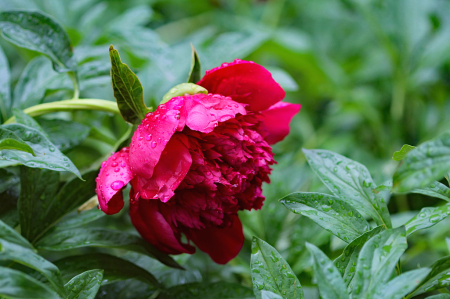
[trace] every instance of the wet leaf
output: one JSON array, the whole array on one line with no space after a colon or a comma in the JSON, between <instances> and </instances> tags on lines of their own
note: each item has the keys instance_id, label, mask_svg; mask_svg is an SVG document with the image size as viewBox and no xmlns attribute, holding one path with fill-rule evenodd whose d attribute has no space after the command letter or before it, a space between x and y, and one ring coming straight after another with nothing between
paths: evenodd
<instances>
[{"instance_id":1,"label":"wet leaf","mask_svg":"<svg viewBox=\"0 0 450 299\"><path fill-rule=\"evenodd\" d=\"M427 297L425 298L427 299L450 299L450 294L437 294L439 295L435 295Z\"/></svg>"},{"instance_id":2,"label":"wet leaf","mask_svg":"<svg viewBox=\"0 0 450 299\"><path fill-rule=\"evenodd\" d=\"M307 192L297 192L284 197L280 201L287 208L293 212L308 217L327 230L338 237L347 242L351 242L370 229L369 223L350 205L344 201L336 197L326 194Z\"/></svg>"},{"instance_id":3,"label":"wet leaf","mask_svg":"<svg viewBox=\"0 0 450 299\"><path fill-rule=\"evenodd\" d=\"M104 212L99 209L91 209L91 210L79 212L74 212L61 219L54 227L55 230L65 230L79 227L89 223L106 216Z\"/></svg>"},{"instance_id":4,"label":"wet leaf","mask_svg":"<svg viewBox=\"0 0 450 299\"><path fill-rule=\"evenodd\" d=\"M42 128L36 120L34 120L34 118L30 116L21 110L14 108L13 110L13 114L15 118L16 123L22 124L28 127L30 127L38 130L44 133L45 133Z\"/></svg>"},{"instance_id":5,"label":"wet leaf","mask_svg":"<svg viewBox=\"0 0 450 299\"><path fill-rule=\"evenodd\" d=\"M2 125L3 128L11 131L24 141L28 145L33 149L35 156L29 153L19 151L5 150L0 153L0 161L2 160L15 162L33 168L43 168L55 171L67 171L72 173L81 178L81 175L73 163L55 147L45 135L45 134L36 129L19 124Z\"/></svg>"},{"instance_id":6,"label":"wet leaf","mask_svg":"<svg viewBox=\"0 0 450 299\"><path fill-rule=\"evenodd\" d=\"M16 244L22 247L34 250L33 246L17 232L12 228L4 223L4 222L0 220L0 239L2 239L8 241L8 242Z\"/></svg>"},{"instance_id":7,"label":"wet leaf","mask_svg":"<svg viewBox=\"0 0 450 299\"><path fill-rule=\"evenodd\" d=\"M11 93L10 84L11 86L10 77L10 70L9 66L8 61L4 53L2 48L0 46L0 123L5 122L8 118L10 114L11 102Z\"/></svg>"},{"instance_id":8,"label":"wet leaf","mask_svg":"<svg viewBox=\"0 0 450 299\"><path fill-rule=\"evenodd\" d=\"M199 82L202 76L201 75L201 65L197 52L191 43L192 54L191 67L188 78L187 82L196 84L195 83Z\"/></svg>"},{"instance_id":9,"label":"wet leaf","mask_svg":"<svg viewBox=\"0 0 450 299\"><path fill-rule=\"evenodd\" d=\"M103 270L98 270L90 270L82 273L76 276L69 281L65 286L65 288L68 294L67 299L74 299L78 298L89 299L94 299L101 285L103 278Z\"/></svg>"},{"instance_id":10,"label":"wet leaf","mask_svg":"<svg viewBox=\"0 0 450 299\"><path fill-rule=\"evenodd\" d=\"M435 262L431 267L431 272L427 276L411 295L410 298L420 294L442 288L450 285L450 255Z\"/></svg>"},{"instance_id":11,"label":"wet leaf","mask_svg":"<svg viewBox=\"0 0 450 299\"><path fill-rule=\"evenodd\" d=\"M253 288L256 298L261 298L261 290L267 290L282 296L283 298L302 299L304 298L303 289L294 273L288 264L274 248L264 241L253 236L251 262L251 271L253 286Z\"/></svg>"},{"instance_id":12,"label":"wet leaf","mask_svg":"<svg viewBox=\"0 0 450 299\"><path fill-rule=\"evenodd\" d=\"M279 295L274 293L266 290L262 290L261 293L261 299L282 299L284 298Z\"/></svg>"},{"instance_id":13,"label":"wet leaf","mask_svg":"<svg viewBox=\"0 0 450 299\"><path fill-rule=\"evenodd\" d=\"M353 286L352 293L354 298L364 298L372 296L382 287L387 283L399 259L407 247L406 238L406 232L404 227L394 229L386 230L374 236L364 244L359 255L355 271L356 273L353 282Z\"/></svg>"},{"instance_id":14,"label":"wet leaf","mask_svg":"<svg viewBox=\"0 0 450 299\"><path fill-rule=\"evenodd\" d=\"M214 283L191 283L178 285L167 289L159 298L164 299L178 298L179 299L194 299L198 298L207 299L254 299L253 291L250 289L241 285L232 283L224 282L216 282Z\"/></svg>"},{"instance_id":15,"label":"wet leaf","mask_svg":"<svg viewBox=\"0 0 450 299\"><path fill-rule=\"evenodd\" d=\"M4 267L0 267L0 295L4 296L8 298L16 299L31 298L60 299L58 295L48 287L42 283L31 277L19 271L11 269Z\"/></svg>"},{"instance_id":16,"label":"wet leaf","mask_svg":"<svg viewBox=\"0 0 450 299\"><path fill-rule=\"evenodd\" d=\"M86 139L89 134L91 129L90 127L80 123L72 121L60 120L55 119L55 120L40 119L39 122L43 129L49 137L52 142L60 151L64 152L68 152L73 148L79 145Z\"/></svg>"},{"instance_id":17,"label":"wet leaf","mask_svg":"<svg viewBox=\"0 0 450 299\"><path fill-rule=\"evenodd\" d=\"M404 192L428 186L435 181L438 181L444 177L448 172L450 168L450 132L447 132L432 140L426 142L420 145L406 155L402 163L396 172L393 177L393 190L396 192Z\"/></svg>"},{"instance_id":18,"label":"wet leaf","mask_svg":"<svg viewBox=\"0 0 450 299\"><path fill-rule=\"evenodd\" d=\"M0 127L0 151L3 150L13 150L25 152L35 156L35 154L32 148L27 144L19 137L11 131L6 129L2 127Z\"/></svg>"},{"instance_id":19,"label":"wet leaf","mask_svg":"<svg viewBox=\"0 0 450 299\"><path fill-rule=\"evenodd\" d=\"M422 268L420 269L412 270L401 274L390 281L384 286L377 291L373 299L399 298L402 298L408 294L418 286L421 282L429 273L432 270L428 268Z\"/></svg>"},{"instance_id":20,"label":"wet leaf","mask_svg":"<svg viewBox=\"0 0 450 299\"><path fill-rule=\"evenodd\" d=\"M322 299L348 299L349 297L347 293L346 286L340 273L333 263L322 251L312 244L306 242L306 246L312 256L313 262L314 276L317 282L320 294Z\"/></svg>"},{"instance_id":21,"label":"wet leaf","mask_svg":"<svg viewBox=\"0 0 450 299\"><path fill-rule=\"evenodd\" d=\"M435 225L441 221L447 218L450 214L450 204L437 207L428 207L424 208L414 217L405 224L406 232L407 230L407 236L419 230L431 227Z\"/></svg>"},{"instance_id":22,"label":"wet leaf","mask_svg":"<svg viewBox=\"0 0 450 299\"><path fill-rule=\"evenodd\" d=\"M393 155L392 159L396 161L400 161L403 160L407 153L414 149L416 147L406 144L402 146L402 148L398 151L396 151Z\"/></svg>"},{"instance_id":23,"label":"wet leaf","mask_svg":"<svg viewBox=\"0 0 450 299\"><path fill-rule=\"evenodd\" d=\"M111 282L134 278L151 285L158 287L159 283L153 275L142 268L130 262L111 255L100 253L94 253L92 254L87 254L75 256L70 256L54 262L54 263L60 270L65 281L67 281L82 272L94 269L100 269L104 270L103 276L104 282L113 283Z\"/></svg>"},{"instance_id":24,"label":"wet leaf","mask_svg":"<svg viewBox=\"0 0 450 299\"><path fill-rule=\"evenodd\" d=\"M429 186L418 189L413 189L415 190L410 191L410 193L414 193L421 194L425 195L442 199L447 201L450 202L450 188L439 182L435 181L430 185Z\"/></svg>"},{"instance_id":25,"label":"wet leaf","mask_svg":"<svg viewBox=\"0 0 450 299\"><path fill-rule=\"evenodd\" d=\"M40 12L34 11L5 11L0 14L0 27L3 37L9 41L20 47L36 51L48 56L53 62L54 69L60 72L74 71L76 68L76 64L72 57L73 55L71 44L68 36L64 29L51 17Z\"/></svg>"},{"instance_id":26,"label":"wet leaf","mask_svg":"<svg viewBox=\"0 0 450 299\"><path fill-rule=\"evenodd\" d=\"M310 150L302 149L310 166L332 193L354 207L359 211L370 216L378 225L382 225L388 228L392 227L390 216L384 198L371 191L377 187L373 181L370 174L365 166L338 154L325 150Z\"/></svg>"},{"instance_id":27,"label":"wet leaf","mask_svg":"<svg viewBox=\"0 0 450 299\"><path fill-rule=\"evenodd\" d=\"M111 45L109 52L111 60L111 77L114 94L120 111L123 118L128 122L132 124L139 124L145 116L148 110L144 103L143 96L143 89L141 83L137 77L126 64L122 63L118 51Z\"/></svg>"}]
</instances>

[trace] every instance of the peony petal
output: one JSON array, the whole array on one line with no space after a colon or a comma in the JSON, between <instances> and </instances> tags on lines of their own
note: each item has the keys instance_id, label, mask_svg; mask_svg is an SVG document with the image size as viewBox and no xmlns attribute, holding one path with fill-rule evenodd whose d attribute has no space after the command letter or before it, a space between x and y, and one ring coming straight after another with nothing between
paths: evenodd
<instances>
[{"instance_id":1,"label":"peony petal","mask_svg":"<svg viewBox=\"0 0 450 299\"><path fill-rule=\"evenodd\" d=\"M187 253L191 254L195 252L195 248L188 244L184 244L180 242L181 234L178 232L174 231L159 210L157 200L149 200L139 199L136 201L131 201L130 212L131 221L137 230L145 240L161 251L170 254L176 254Z\"/></svg>"},{"instance_id":2,"label":"peony petal","mask_svg":"<svg viewBox=\"0 0 450 299\"><path fill-rule=\"evenodd\" d=\"M301 105L299 104L294 104L283 102L279 102L268 109L262 112L262 114L264 117L264 123L266 127L269 135L264 138L270 144L274 144L284 139L288 134L290 130L289 124L294 115L300 111Z\"/></svg>"},{"instance_id":3,"label":"peony petal","mask_svg":"<svg viewBox=\"0 0 450 299\"><path fill-rule=\"evenodd\" d=\"M221 66L206 72L206 74L197 84L206 88L209 92L231 97L235 101L249 105L249 109L255 111L262 111L267 109L284 98L285 92L280 86L272 77L271 73L263 67L255 63L236 59L233 63L223 63Z\"/></svg>"},{"instance_id":4,"label":"peony petal","mask_svg":"<svg viewBox=\"0 0 450 299\"><path fill-rule=\"evenodd\" d=\"M243 228L240 220L236 214L232 220L232 225L229 227L219 228L221 227L209 227L202 229L191 229L186 233L187 237L193 241L197 245L199 249L209 254L213 261L219 264L225 264L232 259L237 256L243 245L244 241Z\"/></svg>"},{"instance_id":5,"label":"peony petal","mask_svg":"<svg viewBox=\"0 0 450 299\"><path fill-rule=\"evenodd\" d=\"M96 192L99 200L99 204L102 211L109 215L114 214L120 211L124 205L122 191L133 177L129 164L129 148L124 148L109 157L107 161L103 162L98 176L96 180L97 184Z\"/></svg>"},{"instance_id":6,"label":"peony petal","mask_svg":"<svg viewBox=\"0 0 450 299\"><path fill-rule=\"evenodd\" d=\"M140 193L140 198L151 199L159 198L161 201L166 202L174 195L174 191L185 177L191 167L192 159L187 146L188 142L187 137L181 134L177 133L170 140L165 147L162 155L154 169L152 177L149 179L136 176L132 182L133 187L135 191Z\"/></svg>"}]
</instances>

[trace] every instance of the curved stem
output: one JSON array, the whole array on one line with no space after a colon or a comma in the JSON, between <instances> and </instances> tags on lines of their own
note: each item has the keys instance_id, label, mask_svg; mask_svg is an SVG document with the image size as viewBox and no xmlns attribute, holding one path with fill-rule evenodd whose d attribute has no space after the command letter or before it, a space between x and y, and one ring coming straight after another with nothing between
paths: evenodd
<instances>
[{"instance_id":1,"label":"curved stem","mask_svg":"<svg viewBox=\"0 0 450 299\"><path fill-rule=\"evenodd\" d=\"M100 99L71 99L61 101L46 103L30 107L24 110L25 113L31 116L37 116L42 115L48 113L64 111L83 110L95 110L109 112L117 114L120 114L118 107L116 102L109 101ZM3 124L14 123L15 121L15 117L11 117Z\"/></svg>"},{"instance_id":2,"label":"curved stem","mask_svg":"<svg viewBox=\"0 0 450 299\"><path fill-rule=\"evenodd\" d=\"M77 76L78 75L74 72L69 72L68 74L73 83L74 91L73 99L79 99L79 94L80 94L79 90L79 86Z\"/></svg>"}]
</instances>

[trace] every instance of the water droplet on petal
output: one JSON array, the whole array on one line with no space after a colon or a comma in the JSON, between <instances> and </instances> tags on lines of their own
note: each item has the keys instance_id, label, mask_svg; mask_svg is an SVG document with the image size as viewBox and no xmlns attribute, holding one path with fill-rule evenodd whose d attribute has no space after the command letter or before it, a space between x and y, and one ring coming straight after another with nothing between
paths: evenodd
<instances>
[{"instance_id":1,"label":"water droplet on petal","mask_svg":"<svg viewBox=\"0 0 450 299\"><path fill-rule=\"evenodd\" d=\"M124 182L120 181L113 181L115 182L111 183L111 188L114 190L119 190L124 186Z\"/></svg>"},{"instance_id":2,"label":"water droplet on petal","mask_svg":"<svg viewBox=\"0 0 450 299\"><path fill-rule=\"evenodd\" d=\"M151 147L154 148L157 146L157 143L154 141L151 142Z\"/></svg>"},{"instance_id":3,"label":"water droplet on petal","mask_svg":"<svg viewBox=\"0 0 450 299\"><path fill-rule=\"evenodd\" d=\"M119 172L120 171L120 167L119 169L118 167L114 169L115 172Z\"/></svg>"},{"instance_id":4,"label":"water droplet on petal","mask_svg":"<svg viewBox=\"0 0 450 299\"><path fill-rule=\"evenodd\" d=\"M111 165L113 167L115 167L119 164L117 162L113 162Z\"/></svg>"}]
</instances>

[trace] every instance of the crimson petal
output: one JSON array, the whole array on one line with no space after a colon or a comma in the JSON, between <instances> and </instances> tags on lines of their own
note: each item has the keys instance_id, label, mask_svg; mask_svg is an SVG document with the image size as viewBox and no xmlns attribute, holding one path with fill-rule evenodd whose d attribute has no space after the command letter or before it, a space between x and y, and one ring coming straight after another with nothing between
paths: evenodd
<instances>
[{"instance_id":1,"label":"crimson petal","mask_svg":"<svg viewBox=\"0 0 450 299\"><path fill-rule=\"evenodd\" d=\"M270 144L274 144L284 139L289 133L290 129L289 124L294 115L300 111L301 105L299 104L294 104L283 102L279 102L268 109L262 112L262 114L264 117L264 123L266 126L269 135L264 138Z\"/></svg>"}]
</instances>

